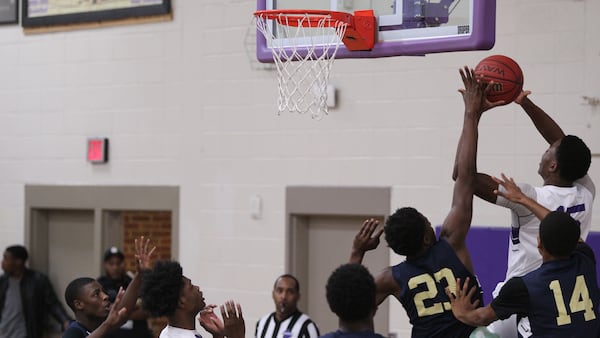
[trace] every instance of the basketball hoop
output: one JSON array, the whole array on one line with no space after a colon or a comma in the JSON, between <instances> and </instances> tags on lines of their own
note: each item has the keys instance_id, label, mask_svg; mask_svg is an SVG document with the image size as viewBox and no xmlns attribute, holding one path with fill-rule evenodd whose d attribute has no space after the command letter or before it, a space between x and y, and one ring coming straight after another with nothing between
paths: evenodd
<instances>
[{"instance_id":1,"label":"basketball hoop","mask_svg":"<svg viewBox=\"0 0 600 338\"><path fill-rule=\"evenodd\" d=\"M278 106L279 113L286 111L301 113L310 112L312 118L319 119L328 113L327 98L327 88L330 70L340 45L343 41L349 50L367 50L372 49L375 39L375 18L372 10L362 11L356 11L353 15L349 13L321 10L264 10L255 12L257 29L263 34L271 50L278 72L278 89L279 93Z\"/></svg>"}]
</instances>

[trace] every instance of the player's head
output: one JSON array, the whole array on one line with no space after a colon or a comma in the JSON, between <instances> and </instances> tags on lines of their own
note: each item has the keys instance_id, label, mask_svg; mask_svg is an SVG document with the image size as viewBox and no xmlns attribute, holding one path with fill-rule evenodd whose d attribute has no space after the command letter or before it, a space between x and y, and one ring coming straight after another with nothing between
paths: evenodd
<instances>
[{"instance_id":1,"label":"player's head","mask_svg":"<svg viewBox=\"0 0 600 338\"><path fill-rule=\"evenodd\" d=\"M297 311L297 306L300 296L300 288L298 280L293 275L285 274L280 276L275 280L272 293L272 297L276 308L276 312L279 318L286 318L288 317Z\"/></svg>"},{"instance_id":2,"label":"player's head","mask_svg":"<svg viewBox=\"0 0 600 338\"><path fill-rule=\"evenodd\" d=\"M27 260L29 255L27 250L24 246L20 245L14 245L6 248L3 255L2 264L2 269L6 274L11 275L23 269Z\"/></svg>"},{"instance_id":3,"label":"player's head","mask_svg":"<svg viewBox=\"0 0 600 338\"><path fill-rule=\"evenodd\" d=\"M111 304L107 295L103 290L102 286L93 278L83 277L71 281L66 288L65 293L65 300L68 305L76 315L80 314L88 317L92 317L101 319L106 318L110 310Z\"/></svg>"},{"instance_id":4,"label":"player's head","mask_svg":"<svg viewBox=\"0 0 600 338\"><path fill-rule=\"evenodd\" d=\"M551 255L557 257L565 257L570 255L575 248L580 238L580 226L578 222L566 213L558 211L554 211L550 213L541 221L539 229L539 245L540 249L546 251Z\"/></svg>"},{"instance_id":5,"label":"player's head","mask_svg":"<svg viewBox=\"0 0 600 338\"><path fill-rule=\"evenodd\" d=\"M376 291L374 279L367 269L363 266L359 264L344 264L336 269L329 278L326 285L326 297L330 308L342 321L351 322L357 322L363 320L371 319L376 310Z\"/></svg>"},{"instance_id":6,"label":"player's head","mask_svg":"<svg viewBox=\"0 0 600 338\"><path fill-rule=\"evenodd\" d=\"M566 135L560 142L556 149L556 157L561 178L570 181L574 181L581 178L586 175L591 163L591 152L583 140L576 136L572 135Z\"/></svg>"},{"instance_id":7,"label":"player's head","mask_svg":"<svg viewBox=\"0 0 600 338\"><path fill-rule=\"evenodd\" d=\"M106 276L113 280L118 280L122 279L124 274L125 274L124 255L118 248L113 246L113 247L107 249L104 254L103 265Z\"/></svg>"},{"instance_id":8,"label":"player's head","mask_svg":"<svg viewBox=\"0 0 600 338\"><path fill-rule=\"evenodd\" d=\"M424 246L431 246L435 241L435 233L428 219L415 209L411 207L404 207L399 209L386 220L386 224L384 228L385 232L385 238L390 248L399 255L410 256L417 254Z\"/></svg>"},{"instance_id":9,"label":"player's head","mask_svg":"<svg viewBox=\"0 0 600 338\"><path fill-rule=\"evenodd\" d=\"M177 311L182 311L192 316L194 316L206 306L204 300L203 295L198 286L193 285L190 279L182 275L182 268L178 262L170 261L158 261L152 270L144 275L144 279L141 290L141 296L143 307L146 310L153 316L158 317L164 316L169 317L173 316Z\"/></svg>"},{"instance_id":10,"label":"player's head","mask_svg":"<svg viewBox=\"0 0 600 338\"><path fill-rule=\"evenodd\" d=\"M579 137L572 135L568 135L563 138L553 143L546 151L543 155L539 166L538 173L545 179L554 173L564 180L571 182L581 178L586 175L591 163L591 151L583 141Z\"/></svg>"}]
</instances>

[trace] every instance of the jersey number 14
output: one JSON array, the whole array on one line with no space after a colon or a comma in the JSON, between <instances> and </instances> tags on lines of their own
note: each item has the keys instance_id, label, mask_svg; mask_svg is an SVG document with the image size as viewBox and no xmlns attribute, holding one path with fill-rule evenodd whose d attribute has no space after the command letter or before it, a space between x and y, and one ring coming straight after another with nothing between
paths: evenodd
<instances>
[{"instance_id":1,"label":"jersey number 14","mask_svg":"<svg viewBox=\"0 0 600 338\"><path fill-rule=\"evenodd\" d=\"M593 320L596 318L585 279L583 275L578 275L576 278L576 282L570 299L569 306L570 312L572 313L584 311L584 317L585 321ZM561 287L559 280L553 280L549 285L549 287L553 293L558 312L557 321L558 326L570 324L571 322L571 317L567 311Z\"/></svg>"}]
</instances>

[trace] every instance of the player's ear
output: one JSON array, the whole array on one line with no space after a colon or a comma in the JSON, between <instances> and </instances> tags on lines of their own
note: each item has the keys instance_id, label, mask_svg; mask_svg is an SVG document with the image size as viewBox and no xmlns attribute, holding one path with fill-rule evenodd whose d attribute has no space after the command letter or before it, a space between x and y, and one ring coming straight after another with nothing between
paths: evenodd
<instances>
[{"instance_id":1,"label":"player's ear","mask_svg":"<svg viewBox=\"0 0 600 338\"><path fill-rule=\"evenodd\" d=\"M177 305L180 309L181 308L185 307L186 303L186 299L185 296L181 295L178 297L178 301Z\"/></svg>"},{"instance_id":2,"label":"player's ear","mask_svg":"<svg viewBox=\"0 0 600 338\"><path fill-rule=\"evenodd\" d=\"M75 309L80 311L83 310L84 306L83 302L77 299L75 299L74 301L73 299L73 304Z\"/></svg>"},{"instance_id":3,"label":"player's ear","mask_svg":"<svg viewBox=\"0 0 600 338\"><path fill-rule=\"evenodd\" d=\"M549 171L553 173L557 173L559 168L558 163L556 160L552 160L549 165Z\"/></svg>"},{"instance_id":4,"label":"player's ear","mask_svg":"<svg viewBox=\"0 0 600 338\"><path fill-rule=\"evenodd\" d=\"M537 237L537 245L538 251L539 251L541 255L543 255L543 251L545 251L545 248L544 248L539 235Z\"/></svg>"},{"instance_id":5,"label":"player's ear","mask_svg":"<svg viewBox=\"0 0 600 338\"><path fill-rule=\"evenodd\" d=\"M436 241L435 232L434 232L432 227L430 225L428 228L427 226L425 233L423 237L423 244L427 247L431 246L436 243L434 242Z\"/></svg>"}]
</instances>

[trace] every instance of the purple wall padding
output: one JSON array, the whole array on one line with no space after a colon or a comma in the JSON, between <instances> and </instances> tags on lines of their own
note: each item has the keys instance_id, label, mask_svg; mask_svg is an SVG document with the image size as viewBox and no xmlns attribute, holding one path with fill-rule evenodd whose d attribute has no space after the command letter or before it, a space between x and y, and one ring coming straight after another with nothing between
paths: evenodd
<instances>
[{"instance_id":1,"label":"purple wall padding","mask_svg":"<svg viewBox=\"0 0 600 338\"><path fill-rule=\"evenodd\" d=\"M472 226L467 237L467 244L476 274L483 289L485 304L489 304L492 299L491 293L495 288L497 283L504 280L507 267L507 258L510 229L506 228L490 227ZM595 252L597 261L600 261L600 232L592 232L588 235L587 242ZM598 281L600 281L600 269L597 268ZM439 234L441 227L437 226L435 232Z\"/></svg>"}]
</instances>

